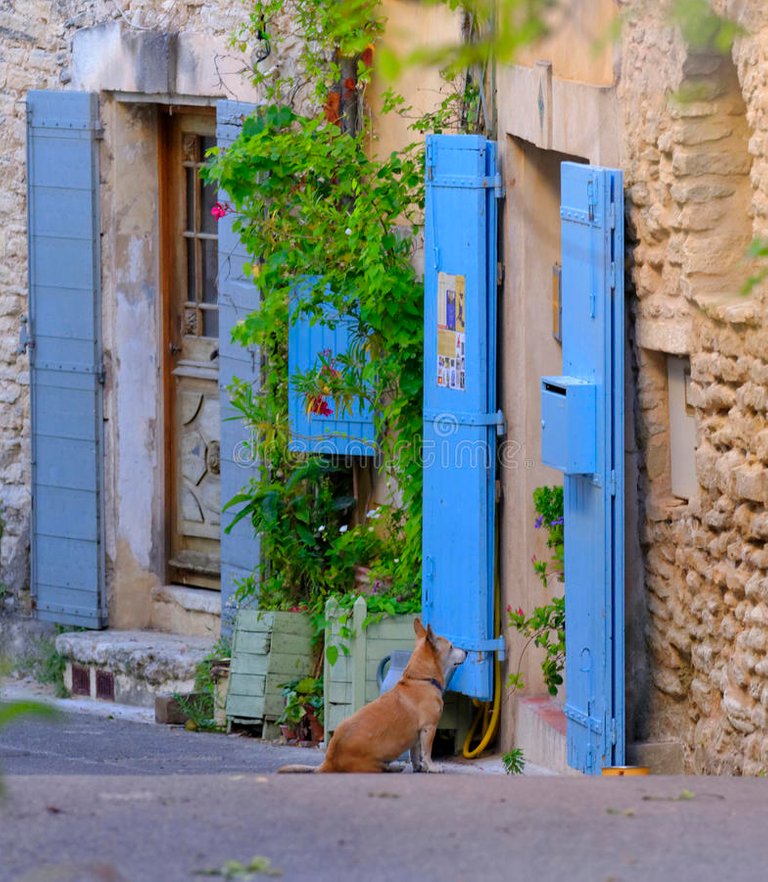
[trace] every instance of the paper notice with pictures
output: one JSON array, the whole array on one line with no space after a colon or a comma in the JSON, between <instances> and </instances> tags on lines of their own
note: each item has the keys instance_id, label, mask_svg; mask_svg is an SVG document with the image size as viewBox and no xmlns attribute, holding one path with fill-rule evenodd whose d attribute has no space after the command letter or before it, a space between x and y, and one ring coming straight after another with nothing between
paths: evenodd
<instances>
[{"instance_id":1,"label":"paper notice with pictures","mask_svg":"<svg viewBox=\"0 0 768 882\"><path fill-rule=\"evenodd\" d=\"M438 273L437 311L437 386L463 391L465 387L465 349L466 303L465 276Z\"/></svg>"}]
</instances>

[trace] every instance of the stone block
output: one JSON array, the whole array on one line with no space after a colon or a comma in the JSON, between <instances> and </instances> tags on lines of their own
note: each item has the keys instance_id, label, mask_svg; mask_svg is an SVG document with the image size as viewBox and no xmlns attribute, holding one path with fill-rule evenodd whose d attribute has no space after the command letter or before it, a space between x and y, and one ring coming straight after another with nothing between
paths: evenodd
<instances>
[{"instance_id":1,"label":"stone block","mask_svg":"<svg viewBox=\"0 0 768 882\"><path fill-rule=\"evenodd\" d=\"M738 450L733 449L727 451L719 456L716 461L715 466L717 477L717 486L721 493L732 495L735 478L735 470L744 463L744 454Z\"/></svg>"},{"instance_id":2,"label":"stone block","mask_svg":"<svg viewBox=\"0 0 768 882\"><path fill-rule=\"evenodd\" d=\"M708 183L697 181L674 184L670 189L670 194L675 202L682 203L707 203L714 199L721 199L733 195L736 189L733 185L717 182Z\"/></svg>"},{"instance_id":3,"label":"stone block","mask_svg":"<svg viewBox=\"0 0 768 882\"><path fill-rule=\"evenodd\" d=\"M651 773L657 775L678 775L684 773L684 763L683 744L678 741L667 741L665 742L646 742L630 744L627 747L627 760L629 764L634 765L648 767Z\"/></svg>"},{"instance_id":4,"label":"stone block","mask_svg":"<svg viewBox=\"0 0 768 882\"><path fill-rule=\"evenodd\" d=\"M688 146L697 146L723 140L731 135L733 131L733 125L728 120L719 120L715 118L695 119L682 120L677 124L673 133L673 138L676 143Z\"/></svg>"},{"instance_id":5,"label":"stone block","mask_svg":"<svg viewBox=\"0 0 768 882\"><path fill-rule=\"evenodd\" d=\"M673 171L676 175L683 176L721 175L725 176L746 175L750 172L751 161L749 155L736 152L689 151L679 149L674 151L672 166Z\"/></svg>"},{"instance_id":6,"label":"stone block","mask_svg":"<svg viewBox=\"0 0 768 882\"><path fill-rule=\"evenodd\" d=\"M768 472L762 464L752 465L745 464L733 469L734 487L735 494L738 498L763 503L766 499L766 494L768 490Z\"/></svg>"}]
</instances>

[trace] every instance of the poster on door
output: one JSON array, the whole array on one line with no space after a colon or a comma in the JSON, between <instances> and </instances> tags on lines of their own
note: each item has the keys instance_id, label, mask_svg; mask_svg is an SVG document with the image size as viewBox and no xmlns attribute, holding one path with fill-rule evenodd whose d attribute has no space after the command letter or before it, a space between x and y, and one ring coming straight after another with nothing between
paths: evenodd
<instances>
[{"instance_id":1,"label":"poster on door","mask_svg":"<svg viewBox=\"0 0 768 882\"><path fill-rule=\"evenodd\" d=\"M443 388L463 391L465 387L466 303L466 280L464 275L453 275L440 272L438 276L437 309L437 385Z\"/></svg>"}]
</instances>

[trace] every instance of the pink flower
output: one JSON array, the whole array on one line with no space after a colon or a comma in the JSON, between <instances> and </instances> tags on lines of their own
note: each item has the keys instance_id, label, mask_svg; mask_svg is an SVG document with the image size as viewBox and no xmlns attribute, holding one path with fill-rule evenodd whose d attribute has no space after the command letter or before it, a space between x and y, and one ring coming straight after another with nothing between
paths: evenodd
<instances>
[{"instance_id":1,"label":"pink flower","mask_svg":"<svg viewBox=\"0 0 768 882\"><path fill-rule=\"evenodd\" d=\"M216 220L220 220L233 210L229 204L227 203L216 202L211 209L211 214Z\"/></svg>"}]
</instances>

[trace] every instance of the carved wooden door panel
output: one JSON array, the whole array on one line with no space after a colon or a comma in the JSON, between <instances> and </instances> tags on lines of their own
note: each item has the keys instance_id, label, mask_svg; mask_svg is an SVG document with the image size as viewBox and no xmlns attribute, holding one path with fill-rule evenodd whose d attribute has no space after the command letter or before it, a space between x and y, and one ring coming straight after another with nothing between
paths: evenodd
<instances>
[{"instance_id":1,"label":"carved wooden door panel","mask_svg":"<svg viewBox=\"0 0 768 882\"><path fill-rule=\"evenodd\" d=\"M207 150L215 144L215 115L175 112L167 117L165 129L164 170L164 200L166 319L166 411L169 445L167 453L167 510L169 578L172 582L210 588L220 588L220 413L218 379L218 317L217 294L218 251L217 221L210 212L218 197L216 187L202 183L198 174Z\"/></svg>"}]
</instances>

